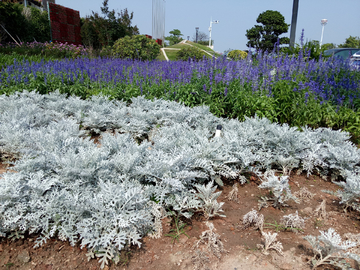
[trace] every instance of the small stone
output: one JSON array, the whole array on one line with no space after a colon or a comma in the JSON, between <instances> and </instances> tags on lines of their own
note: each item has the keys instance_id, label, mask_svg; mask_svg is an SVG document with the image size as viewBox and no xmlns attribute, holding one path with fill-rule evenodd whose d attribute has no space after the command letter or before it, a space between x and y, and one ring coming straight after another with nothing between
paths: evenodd
<instances>
[{"instance_id":1,"label":"small stone","mask_svg":"<svg viewBox=\"0 0 360 270\"><path fill-rule=\"evenodd\" d=\"M22 252L18 254L17 259L20 263L24 264L29 262L31 259L29 255L28 251L24 250Z\"/></svg>"}]
</instances>

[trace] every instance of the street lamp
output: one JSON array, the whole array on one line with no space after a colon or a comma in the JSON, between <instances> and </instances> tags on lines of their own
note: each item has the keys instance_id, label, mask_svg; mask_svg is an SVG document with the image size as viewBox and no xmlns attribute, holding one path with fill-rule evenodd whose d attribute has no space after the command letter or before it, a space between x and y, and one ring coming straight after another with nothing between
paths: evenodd
<instances>
[{"instance_id":1,"label":"street lamp","mask_svg":"<svg viewBox=\"0 0 360 270\"><path fill-rule=\"evenodd\" d=\"M210 23L209 32L209 47L211 47L211 38L212 24L217 24L220 22L217 20L212 21L211 19Z\"/></svg>"},{"instance_id":2,"label":"street lamp","mask_svg":"<svg viewBox=\"0 0 360 270\"><path fill-rule=\"evenodd\" d=\"M321 47L323 38L324 28L328 21L327 19L322 19L321 22L322 27L322 31L320 43L320 49Z\"/></svg>"}]
</instances>

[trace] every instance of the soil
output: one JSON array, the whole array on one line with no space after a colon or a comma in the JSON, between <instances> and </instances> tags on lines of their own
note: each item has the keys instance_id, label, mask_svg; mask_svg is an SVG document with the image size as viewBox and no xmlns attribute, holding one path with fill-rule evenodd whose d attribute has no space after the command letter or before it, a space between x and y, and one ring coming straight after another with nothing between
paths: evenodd
<instances>
[{"instance_id":1,"label":"soil","mask_svg":"<svg viewBox=\"0 0 360 270\"><path fill-rule=\"evenodd\" d=\"M229 201L226 197L232 189L233 182L224 180L225 186L218 190L223 192L217 201L226 203L223 206L225 217L208 220L213 224L223 246L226 251L218 258L203 244L194 249L203 232L209 229L206 224L205 218L199 214L194 216L191 220L183 220L186 224L184 231L177 239L167 236L174 227L174 221L167 217L162 220L163 228L163 235L160 239L143 238L141 248L134 247L122 252L120 263L108 265L103 269L144 269L171 270L184 269L226 269L231 270L250 269L311 269L309 262L314 254L308 242L302 238L306 235L319 235L319 230L325 231L332 227L343 237L345 233L360 233L360 224L358 212L349 210L345 212L337 197L323 192L323 190L337 191L338 186L315 175L310 176L291 174L290 183L292 194L305 186L315 196L298 204L289 200L289 206L278 209L271 206L261 209L260 213L265 216L265 224L264 231L278 232L277 239L283 246L283 256L272 250L267 256L256 245L263 243L260 231L251 227L244 229L242 221L243 216L253 209L258 210L258 201L261 196L269 196L269 191L258 188L259 180L253 176L249 176L249 182L239 187L238 196L239 202ZM61 269L100 269L100 265L97 259L87 259L86 248L80 249L80 245L74 247L58 239L52 239L38 249L32 248L37 235L31 235L19 240L0 239L0 269L40 270ZM304 230L296 233L276 226L281 220L284 215L292 214L297 211L306 220ZM326 217L319 217L314 210L320 205L326 199ZM4 164L0 164L0 174L8 169ZM337 269L330 266L321 266L316 269ZM196 254L201 258L196 261ZM352 265L357 269L358 265Z\"/></svg>"}]
</instances>

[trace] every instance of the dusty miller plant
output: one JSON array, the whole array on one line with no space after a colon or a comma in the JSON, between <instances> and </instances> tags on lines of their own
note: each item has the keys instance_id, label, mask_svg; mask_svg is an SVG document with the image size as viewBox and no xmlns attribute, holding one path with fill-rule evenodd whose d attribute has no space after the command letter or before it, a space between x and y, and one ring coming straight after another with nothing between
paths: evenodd
<instances>
[{"instance_id":1,"label":"dusty miller plant","mask_svg":"<svg viewBox=\"0 0 360 270\"><path fill-rule=\"evenodd\" d=\"M276 242L277 233L274 233L261 231L262 236L264 240L264 244L257 244L257 247L262 250L262 254L263 252L266 256L267 255L269 254L269 250L274 250L281 255L283 255L283 247L281 242L277 241Z\"/></svg>"},{"instance_id":2,"label":"dusty miller plant","mask_svg":"<svg viewBox=\"0 0 360 270\"><path fill-rule=\"evenodd\" d=\"M298 215L298 211L297 210L295 214L293 214L285 215L281 220L281 224L287 229L289 229L293 231L293 232L297 232L300 230L304 229L305 225L305 219L301 217Z\"/></svg>"},{"instance_id":3,"label":"dusty miller plant","mask_svg":"<svg viewBox=\"0 0 360 270\"><path fill-rule=\"evenodd\" d=\"M291 193L290 187L288 181L288 176L281 176L280 178L275 175L274 171L270 171L267 173L265 173L264 177L264 181L257 187L271 190L272 198L265 199L273 201L273 206L275 207L286 206L286 201L287 201L291 199L298 203L298 199L294 196Z\"/></svg>"},{"instance_id":4,"label":"dusty miller plant","mask_svg":"<svg viewBox=\"0 0 360 270\"><path fill-rule=\"evenodd\" d=\"M312 269L314 269L318 266L328 264L333 265L342 269L352 269L348 263L344 259L348 258L360 262L360 256L347 252L351 248L356 246L356 242L347 241L343 241L338 233L332 228L327 231L320 231L320 235L316 237L309 235L303 238L309 242L313 249L315 254L311 261Z\"/></svg>"},{"instance_id":5,"label":"dusty miller plant","mask_svg":"<svg viewBox=\"0 0 360 270\"><path fill-rule=\"evenodd\" d=\"M119 251L131 245L139 245L142 237L150 232L160 233L159 209L171 209L188 218L196 211L203 211L207 218L222 216L222 203L217 202L220 192L215 192L214 181L221 185L221 177L238 179L242 185L247 181L241 174L255 170L280 169L287 174L298 167L308 173L318 169L323 175L346 171L343 175L346 181L339 184L345 189L337 193L344 204L356 208L358 192L358 179L359 150L349 142L347 133L325 129L313 130L305 127L302 132L285 125L274 124L265 118L248 118L243 122L218 118L211 114L208 107L203 106L190 108L174 102L155 99L151 101L141 97L133 98L129 107L125 102L113 100L100 96L95 96L87 100L72 96L68 97L57 92L46 95L25 91L8 96L0 95L0 153L13 156L18 159L13 163L16 173L4 173L0 182L0 236L9 237L27 232L39 234L36 245L40 246L53 236L75 245L78 241L99 257L103 267L111 260L115 260ZM278 178L269 174L263 181L262 187L271 189L274 196L270 198L278 205L285 204L287 200L292 198L286 178ZM223 125L223 136L218 138L213 137L218 124ZM95 133L99 134L99 145L95 145L89 136Z\"/></svg>"},{"instance_id":6,"label":"dusty miller plant","mask_svg":"<svg viewBox=\"0 0 360 270\"><path fill-rule=\"evenodd\" d=\"M208 219L218 216L222 217L226 217L225 215L221 214L223 211L222 207L224 203L222 202L217 202L217 198L219 197L222 192L215 192L215 191L217 187L215 186L214 185L213 180L206 185L197 185L195 186L198 191L198 195L197 193L198 198L202 201L203 205L202 205L201 209L204 213L205 218Z\"/></svg>"}]
</instances>

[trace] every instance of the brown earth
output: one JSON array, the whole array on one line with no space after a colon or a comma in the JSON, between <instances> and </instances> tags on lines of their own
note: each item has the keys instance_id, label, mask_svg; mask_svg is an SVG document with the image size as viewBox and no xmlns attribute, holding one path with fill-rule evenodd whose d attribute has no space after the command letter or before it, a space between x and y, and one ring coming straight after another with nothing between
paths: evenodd
<instances>
[{"instance_id":1,"label":"brown earth","mask_svg":"<svg viewBox=\"0 0 360 270\"><path fill-rule=\"evenodd\" d=\"M251 269L311 269L309 262L313 255L309 243L302 238L306 235L319 235L319 230L324 231L332 227L343 237L345 233L360 233L360 224L358 212L350 211L345 212L337 197L323 192L321 190L337 190L338 186L328 181L325 181L314 175L309 177L292 174L290 178L290 186L293 193L305 187L315 195L311 199L303 201L299 204L290 201L289 206L276 209L272 207L262 208L260 212L265 218L265 224L264 231L278 232L277 239L283 246L284 256L280 255L272 250L268 256L256 247L263 242L260 231L251 228L243 229L242 219L244 215L253 209L258 210L258 201L261 196L269 195L268 191L258 188L259 180L253 176L249 177L248 183L239 187L238 197L239 203L229 201L226 197L232 189L233 182L225 180L225 186L221 189L222 193L218 200L225 203L223 207L226 218L216 218L211 220L226 252L221 254L221 259L217 258L203 243L194 249L195 244L199 239L203 232L209 229L203 216L197 214L190 220L183 220L186 224L184 231L186 235L181 233L177 240L165 235L171 233L169 229L174 229L174 222L167 217L162 220L164 235L160 239L142 238L142 248L133 247L122 253L121 260L117 265L111 264L104 269L147 269L167 270L188 269L225 269L230 270ZM86 249L80 249L80 245L72 247L66 242L56 239L50 240L40 248L32 249L37 235L32 235L19 240L0 239L0 269L40 270L61 269L100 269L100 265L96 259L87 260ZM297 211L306 220L304 230L297 233L276 227L284 215L292 214ZM316 215L314 210L326 199L326 206L327 218L322 218ZM6 171L5 164L0 164L0 173ZM337 269L332 267L322 266L316 269ZM353 266L358 269L357 265Z\"/></svg>"}]
</instances>

